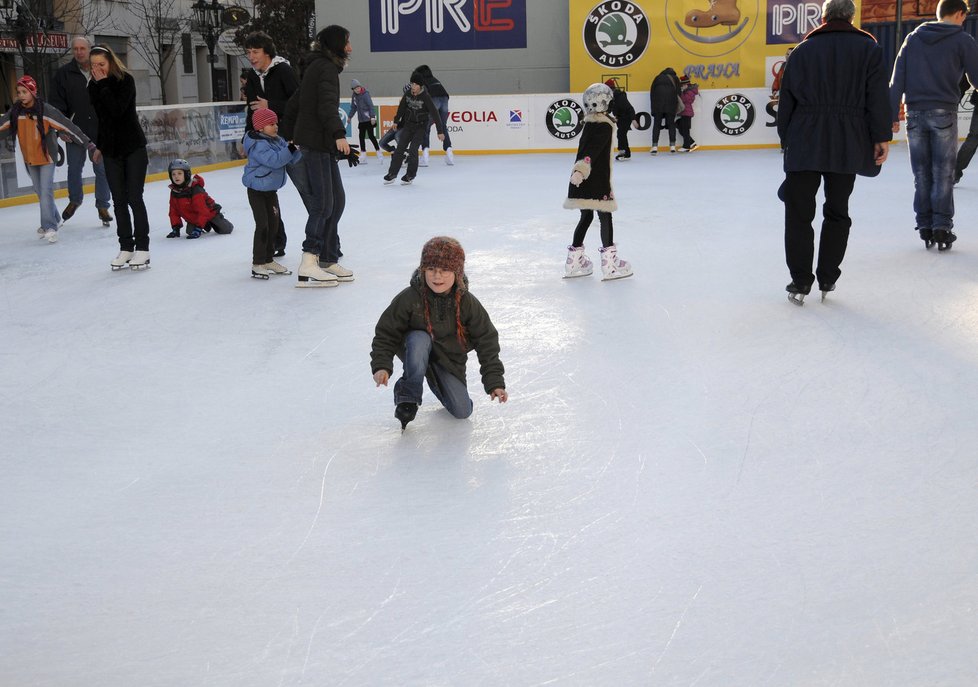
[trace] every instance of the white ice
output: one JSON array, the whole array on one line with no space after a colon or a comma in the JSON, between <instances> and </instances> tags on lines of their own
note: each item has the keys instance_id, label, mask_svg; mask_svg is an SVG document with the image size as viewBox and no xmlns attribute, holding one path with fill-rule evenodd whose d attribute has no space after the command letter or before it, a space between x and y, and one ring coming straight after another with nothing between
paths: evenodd
<instances>
[{"instance_id":1,"label":"white ice","mask_svg":"<svg viewBox=\"0 0 978 687\"><path fill-rule=\"evenodd\" d=\"M769 150L637 155L615 167L617 243L636 276L619 282L560 278L577 214L561 208L573 155L459 156L454 168L435 157L411 187L383 186L378 161L342 173L349 200L341 226L342 248L357 280L334 289L295 289L295 278L250 279L252 222L238 168L204 174L208 187L236 225L233 235L169 240L164 181L145 189L153 227L150 271L109 271L118 247L113 229L100 228L91 196L51 245L37 239L35 204L0 210L0 366L0 684L5 686L586 685L780 686L973 685L978 674L978 253L978 173L967 172L956 193L959 240L948 253L926 250L913 231L912 180L905 146L900 146L877 180L859 179L852 201L853 231L837 292L797 308L786 301L779 153ZM389 388L374 387L368 355L376 319L415 269L425 239L451 234L464 244L471 287L498 325L510 402L490 403L470 356L471 419L456 421L430 396L402 435ZM290 241L285 264L296 269L305 217L294 189L281 192ZM594 260L600 243L596 221L586 244Z\"/></svg>"}]
</instances>

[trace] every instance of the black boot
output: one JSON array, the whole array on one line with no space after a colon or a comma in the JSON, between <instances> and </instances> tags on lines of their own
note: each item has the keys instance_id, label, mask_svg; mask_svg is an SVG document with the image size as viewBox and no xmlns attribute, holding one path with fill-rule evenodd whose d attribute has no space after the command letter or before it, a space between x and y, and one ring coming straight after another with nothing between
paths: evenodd
<instances>
[{"instance_id":1,"label":"black boot","mask_svg":"<svg viewBox=\"0 0 978 687\"><path fill-rule=\"evenodd\" d=\"M400 421L402 426L402 432L406 428L407 424L415 419L419 404L411 402L400 402L396 406L394 415L396 419Z\"/></svg>"}]
</instances>

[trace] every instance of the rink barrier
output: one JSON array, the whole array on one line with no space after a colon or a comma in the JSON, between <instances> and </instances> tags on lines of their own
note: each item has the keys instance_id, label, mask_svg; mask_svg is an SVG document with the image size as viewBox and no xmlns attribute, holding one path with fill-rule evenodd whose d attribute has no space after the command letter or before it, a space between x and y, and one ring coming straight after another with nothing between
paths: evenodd
<instances>
[{"instance_id":1,"label":"rink barrier","mask_svg":"<svg viewBox=\"0 0 978 687\"><path fill-rule=\"evenodd\" d=\"M550 153L575 152L585 116L577 93L544 94L459 95L451 97L447 127L455 155ZM221 169L242 164L243 153L240 141L245 128L245 104L237 102L136 108L148 140L149 163L147 181L165 180L167 165L178 156L188 160L195 172ZM691 133L701 150L741 150L779 147L776 127L777 105L766 88L745 89L702 89L695 101ZM17 149L14 155L3 149L0 159L0 207L37 201ZM629 131L630 148L637 153L649 151L651 122L648 91L629 92L629 98L636 111L636 128ZM379 138L391 125L400 98L374 97L378 118L375 133ZM347 138L355 143L358 138L356 123L349 120L350 100L341 103L340 114L347 125ZM66 167L62 150L55 176L57 197L65 196ZM967 132L972 109L958 108L959 132ZM432 128L431 155L444 154ZM86 193L92 192L90 166L87 162ZM660 132L659 146L668 146L668 133ZM905 126L895 138L896 142L905 140Z\"/></svg>"}]
</instances>

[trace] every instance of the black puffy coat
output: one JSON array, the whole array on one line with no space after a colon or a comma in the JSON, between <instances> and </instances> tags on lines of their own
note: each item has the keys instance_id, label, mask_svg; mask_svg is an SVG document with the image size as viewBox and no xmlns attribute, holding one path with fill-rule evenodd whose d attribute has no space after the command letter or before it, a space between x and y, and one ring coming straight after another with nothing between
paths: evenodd
<instances>
[{"instance_id":1,"label":"black puffy coat","mask_svg":"<svg viewBox=\"0 0 978 687\"><path fill-rule=\"evenodd\" d=\"M671 68L666 68L653 80L650 89L650 110L653 115L662 114L674 116L677 112L677 108L679 100L680 84L676 72Z\"/></svg>"},{"instance_id":2,"label":"black puffy coat","mask_svg":"<svg viewBox=\"0 0 978 687\"><path fill-rule=\"evenodd\" d=\"M268 108L274 112L281 119L284 115L287 102L299 87L299 81L295 71L289 63L283 60L279 60L268 68L263 79L253 69L249 71L244 91L247 103L253 102L259 97L268 100ZM252 117L253 113L250 106L247 110L246 131L253 131Z\"/></svg>"},{"instance_id":3,"label":"black puffy coat","mask_svg":"<svg viewBox=\"0 0 978 687\"><path fill-rule=\"evenodd\" d=\"M336 141L346 137L346 129L339 115L340 97L339 75L345 66L345 61L337 56L325 51L319 51L311 55L304 70L298 93L298 108L292 135L293 142L305 148L320 152L332 153L337 151Z\"/></svg>"},{"instance_id":4,"label":"black puffy coat","mask_svg":"<svg viewBox=\"0 0 978 687\"><path fill-rule=\"evenodd\" d=\"M777 120L777 128L784 154L785 172L810 171L850 174L857 173L873 176L880 170L874 162L874 143L891 141L893 116L888 97L888 78L881 49L873 36L843 21L833 21L813 30L788 58L782 78Z\"/></svg>"}]
</instances>

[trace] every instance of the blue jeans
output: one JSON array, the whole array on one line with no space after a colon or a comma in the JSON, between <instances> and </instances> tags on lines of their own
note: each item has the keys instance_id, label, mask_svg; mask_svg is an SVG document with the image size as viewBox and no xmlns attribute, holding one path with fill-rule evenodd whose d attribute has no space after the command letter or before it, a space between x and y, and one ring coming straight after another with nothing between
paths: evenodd
<instances>
[{"instance_id":1,"label":"blue jeans","mask_svg":"<svg viewBox=\"0 0 978 687\"><path fill-rule=\"evenodd\" d=\"M433 102L440 115L445 132L445 137L442 143L443 150L447 150L452 145L448 129L448 123L447 121L449 112L448 107L449 97L438 96L440 97L432 97ZM422 148L430 148L430 136L431 126L434 126L434 122L431 122L429 126L425 131Z\"/></svg>"},{"instance_id":2,"label":"blue jeans","mask_svg":"<svg viewBox=\"0 0 978 687\"><path fill-rule=\"evenodd\" d=\"M907 112L907 132L912 170L914 175L915 191L913 204L917 228L952 229L954 210L953 197L954 175L957 147L957 112L951 108L930 110L911 110Z\"/></svg>"},{"instance_id":3,"label":"blue jeans","mask_svg":"<svg viewBox=\"0 0 978 687\"><path fill-rule=\"evenodd\" d=\"M402 360L404 368L403 374L394 387L395 404L405 402L422 403L422 382L427 377L428 385L434 395L453 416L463 420L471 415L473 404L464 383L443 368L439 363L430 361L432 346L432 339L426 330L412 330L406 335Z\"/></svg>"},{"instance_id":4,"label":"blue jeans","mask_svg":"<svg viewBox=\"0 0 978 687\"><path fill-rule=\"evenodd\" d=\"M307 198L309 216L305 229L306 237L302 246L303 252L317 254L321 260L330 263L336 263L342 255L338 233L338 224L345 206L345 193L339 171L338 163L331 153L304 149L302 151L308 187Z\"/></svg>"},{"instance_id":5,"label":"blue jeans","mask_svg":"<svg viewBox=\"0 0 978 687\"><path fill-rule=\"evenodd\" d=\"M27 170L31 178L34 191L38 195L40 214L40 226L44 229L57 231L60 218L54 199L53 191L55 164L50 163L45 165L27 165Z\"/></svg>"},{"instance_id":6,"label":"blue jeans","mask_svg":"<svg viewBox=\"0 0 978 687\"><path fill-rule=\"evenodd\" d=\"M84 197L82 177L82 173L87 155L87 149L75 143L66 143L66 151L68 167L68 175L67 180L68 184L69 202L81 205ZM97 164L93 162L92 166L95 178L95 199L97 208L109 208L111 199L110 190L103 161Z\"/></svg>"}]
</instances>

